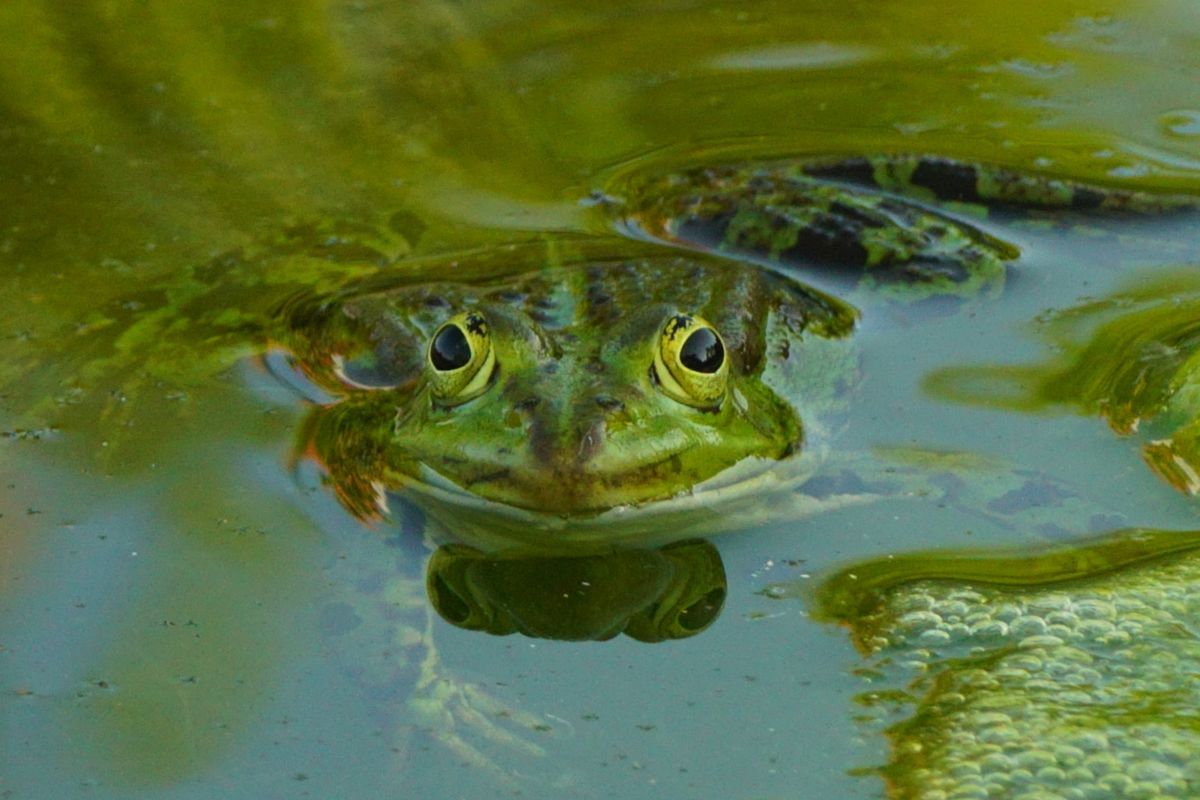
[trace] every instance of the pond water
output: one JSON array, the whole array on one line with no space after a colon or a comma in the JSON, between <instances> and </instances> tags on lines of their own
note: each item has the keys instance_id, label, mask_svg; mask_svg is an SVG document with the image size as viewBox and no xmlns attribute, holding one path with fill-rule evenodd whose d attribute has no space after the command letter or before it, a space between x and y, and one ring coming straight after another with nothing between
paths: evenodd
<instances>
[{"instance_id":1,"label":"pond water","mask_svg":"<svg viewBox=\"0 0 1200 800\"><path fill-rule=\"evenodd\" d=\"M347 511L347 489L303 445L321 395L254 326L297 286L319 293L417 260L512 243L587 249L583 235L623 237L595 200L641 170L791 156L929 153L1133 190L1200 192L1200 9L1188 0L1039 0L951 10L942 2L605 3L603 10L552 0L479 4L248 0L215 4L13 0L0 6L0 384L0 797L732 797L1191 797L1200 792L1189 678L1198 673L1188 536L1113 531L1199 529L1189 375L1200 235L1196 214L1038 216L961 214L1021 250L1000 292L947 305L888 302L856 289L858 374L821 446L897 477L916 469L943 477L874 502L837 502L799 520L740 505L714 526L739 529L696 554L655 550L645 561L724 573L724 609L705 631L674 641L573 642L463 630L434 613L424 593L430 519L399 497L385 519ZM537 564L496 578L526 587L567 566ZM1085 613L1126 632L1074 633ZM1069 685L1073 704L1023 716ZM954 638L966 618L992 638ZM1157 751L1131 744L1146 737L1170 743ZM1092 674L1058 668L1087 658Z\"/></svg>"}]
</instances>

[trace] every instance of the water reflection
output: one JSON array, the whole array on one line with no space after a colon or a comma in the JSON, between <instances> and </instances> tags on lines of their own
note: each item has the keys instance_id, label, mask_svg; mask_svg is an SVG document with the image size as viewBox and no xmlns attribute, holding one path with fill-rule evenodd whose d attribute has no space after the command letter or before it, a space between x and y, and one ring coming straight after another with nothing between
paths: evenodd
<instances>
[{"instance_id":1,"label":"water reflection","mask_svg":"<svg viewBox=\"0 0 1200 800\"><path fill-rule=\"evenodd\" d=\"M1200 404L1197 359L1200 354L1200 279L1193 268L1135 283L1107 297L1048 313L1039 321L1038 331L1059 354L1042 364L954 367L935 372L924 382L928 391L942 399L1028 411L1040 411L1064 406L1103 417L1117 434L1141 436L1143 458L1155 473L1178 490L1193 495L1200 490Z\"/></svg>"},{"instance_id":2,"label":"water reflection","mask_svg":"<svg viewBox=\"0 0 1200 800\"><path fill-rule=\"evenodd\" d=\"M654 549L619 550L605 553L557 555L545 552L523 553L517 550L492 555L464 545L439 546L427 565L426 587L431 602L444 620L461 628L499 635L518 633L531 637L564 640L606 640L621 634L648 643L692 637L708 628L719 616L726 594L726 576L719 552L707 541L690 539Z\"/></svg>"},{"instance_id":3,"label":"water reflection","mask_svg":"<svg viewBox=\"0 0 1200 800\"><path fill-rule=\"evenodd\" d=\"M898 797L1014 796L1032 782L1043 796L1114 796L1195 797L1200 785L1200 734L1195 723L1200 694L1195 676L1200 673L1200 601L1193 590L1200 578L1200 532L1132 529L1114 532L1078 547L1026 551L914 553L853 564L826 578L812 594L817 616L847 626L868 662L859 672L872 687L859 697L870 725L885 729L892 743L891 762L880 770ZM768 587L767 596L786 596L797 587L785 584Z\"/></svg>"}]
</instances>

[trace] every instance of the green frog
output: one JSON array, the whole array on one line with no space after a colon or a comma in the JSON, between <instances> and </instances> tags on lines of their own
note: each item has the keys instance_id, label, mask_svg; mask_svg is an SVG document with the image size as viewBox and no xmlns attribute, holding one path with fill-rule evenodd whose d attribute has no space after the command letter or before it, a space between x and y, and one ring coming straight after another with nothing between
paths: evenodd
<instances>
[{"instance_id":1,"label":"green frog","mask_svg":"<svg viewBox=\"0 0 1200 800\"><path fill-rule=\"evenodd\" d=\"M1068 210L1123 214L1188 208L1194 199L1098 187L930 157L893 156L832 161L785 161L710 166L627 177L594 198L617 229L724 257L672 255L648 247L627 258L624 245L605 240L575 243L575 255L526 247L506 251L501 267L494 252L457 259L451 276L441 260L352 283L333 293L303 293L283 305L275 334L317 384L340 398L306 424L300 449L318 454L348 508L369 517L385 490L405 489L459 536L495 531L524 543L644 537L664 529L664 513L711 522L713 504L740 497L766 473L791 472L788 487L814 471L809 456L826 448L830 411L841 406L857 370L849 340L860 311L801 280L833 273L855 299L966 296L998 291L1017 248L982 230L964 208L982 203L1034 213ZM696 529L672 524L671 537Z\"/></svg>"}]
</instances>

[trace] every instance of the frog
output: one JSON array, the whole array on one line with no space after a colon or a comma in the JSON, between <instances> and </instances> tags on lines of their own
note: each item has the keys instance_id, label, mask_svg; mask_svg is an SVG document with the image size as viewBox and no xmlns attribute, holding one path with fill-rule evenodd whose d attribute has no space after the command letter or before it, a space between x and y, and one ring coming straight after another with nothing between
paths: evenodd
<instances>
[{"instance_id":1,"label":"frog","mask_svg":"<svg viewBox=\"0 0 1200 800\"><path fill-rule=\"evenodd\" d=\"M592 197L606 223L616 231L691 251L672 255L652 246L627 259L613 254L625 247L606 239L579 244L580 254L556 262L536 250L513 248L501 274L467 256L456 261L453 279L428 282L416 276L441 265L411 265L408 274L370 278L332 294L304 293L284 304L280 337L311 380L342 398L305 424L300 451L318 454L346 506L367 517L387 489L404 487L460 536L490 528L529 541L641 536L664 526L658 516L699 505L702 517L717 499L706 482L742 483L782 465L800 465L800 481L813 472L805 454L822 450L827 419L854 384L853 330L862 314L857 306L809 283L832 271L857 304L997 293L1019 249L983 229L960 209L971 203L1038 214L1065 211L1127 215L1174 212L1194 207L1196 198L1103 187L932 156L899 155L844 159L801 159L713 165L622 176Z\"/></svg>"}]
</instances>

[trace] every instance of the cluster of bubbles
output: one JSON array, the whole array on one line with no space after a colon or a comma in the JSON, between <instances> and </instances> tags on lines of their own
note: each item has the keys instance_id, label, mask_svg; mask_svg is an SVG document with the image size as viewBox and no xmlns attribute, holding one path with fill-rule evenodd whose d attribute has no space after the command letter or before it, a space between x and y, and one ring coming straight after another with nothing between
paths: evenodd
<instances>
[{"instance_id":1,"label":"cluster of bubbles","mask_svg":"<svg viewBox=\"0 0 1200 800\"><path fill-rule=\"evenodd\" d=\"M1200 556L1122 571L1068 587L1014 589L927 580L894 588L878 611L857 625L882 672L910 681L907 698L916 704L915 714L889 730L894 750L892 762L884 771L896 797L926 800L1010 799L1015 800L1074 800L1187 798L1200 797L1200 593L1192 591L1200 579Z\"/></svg>"}]
</instances>

